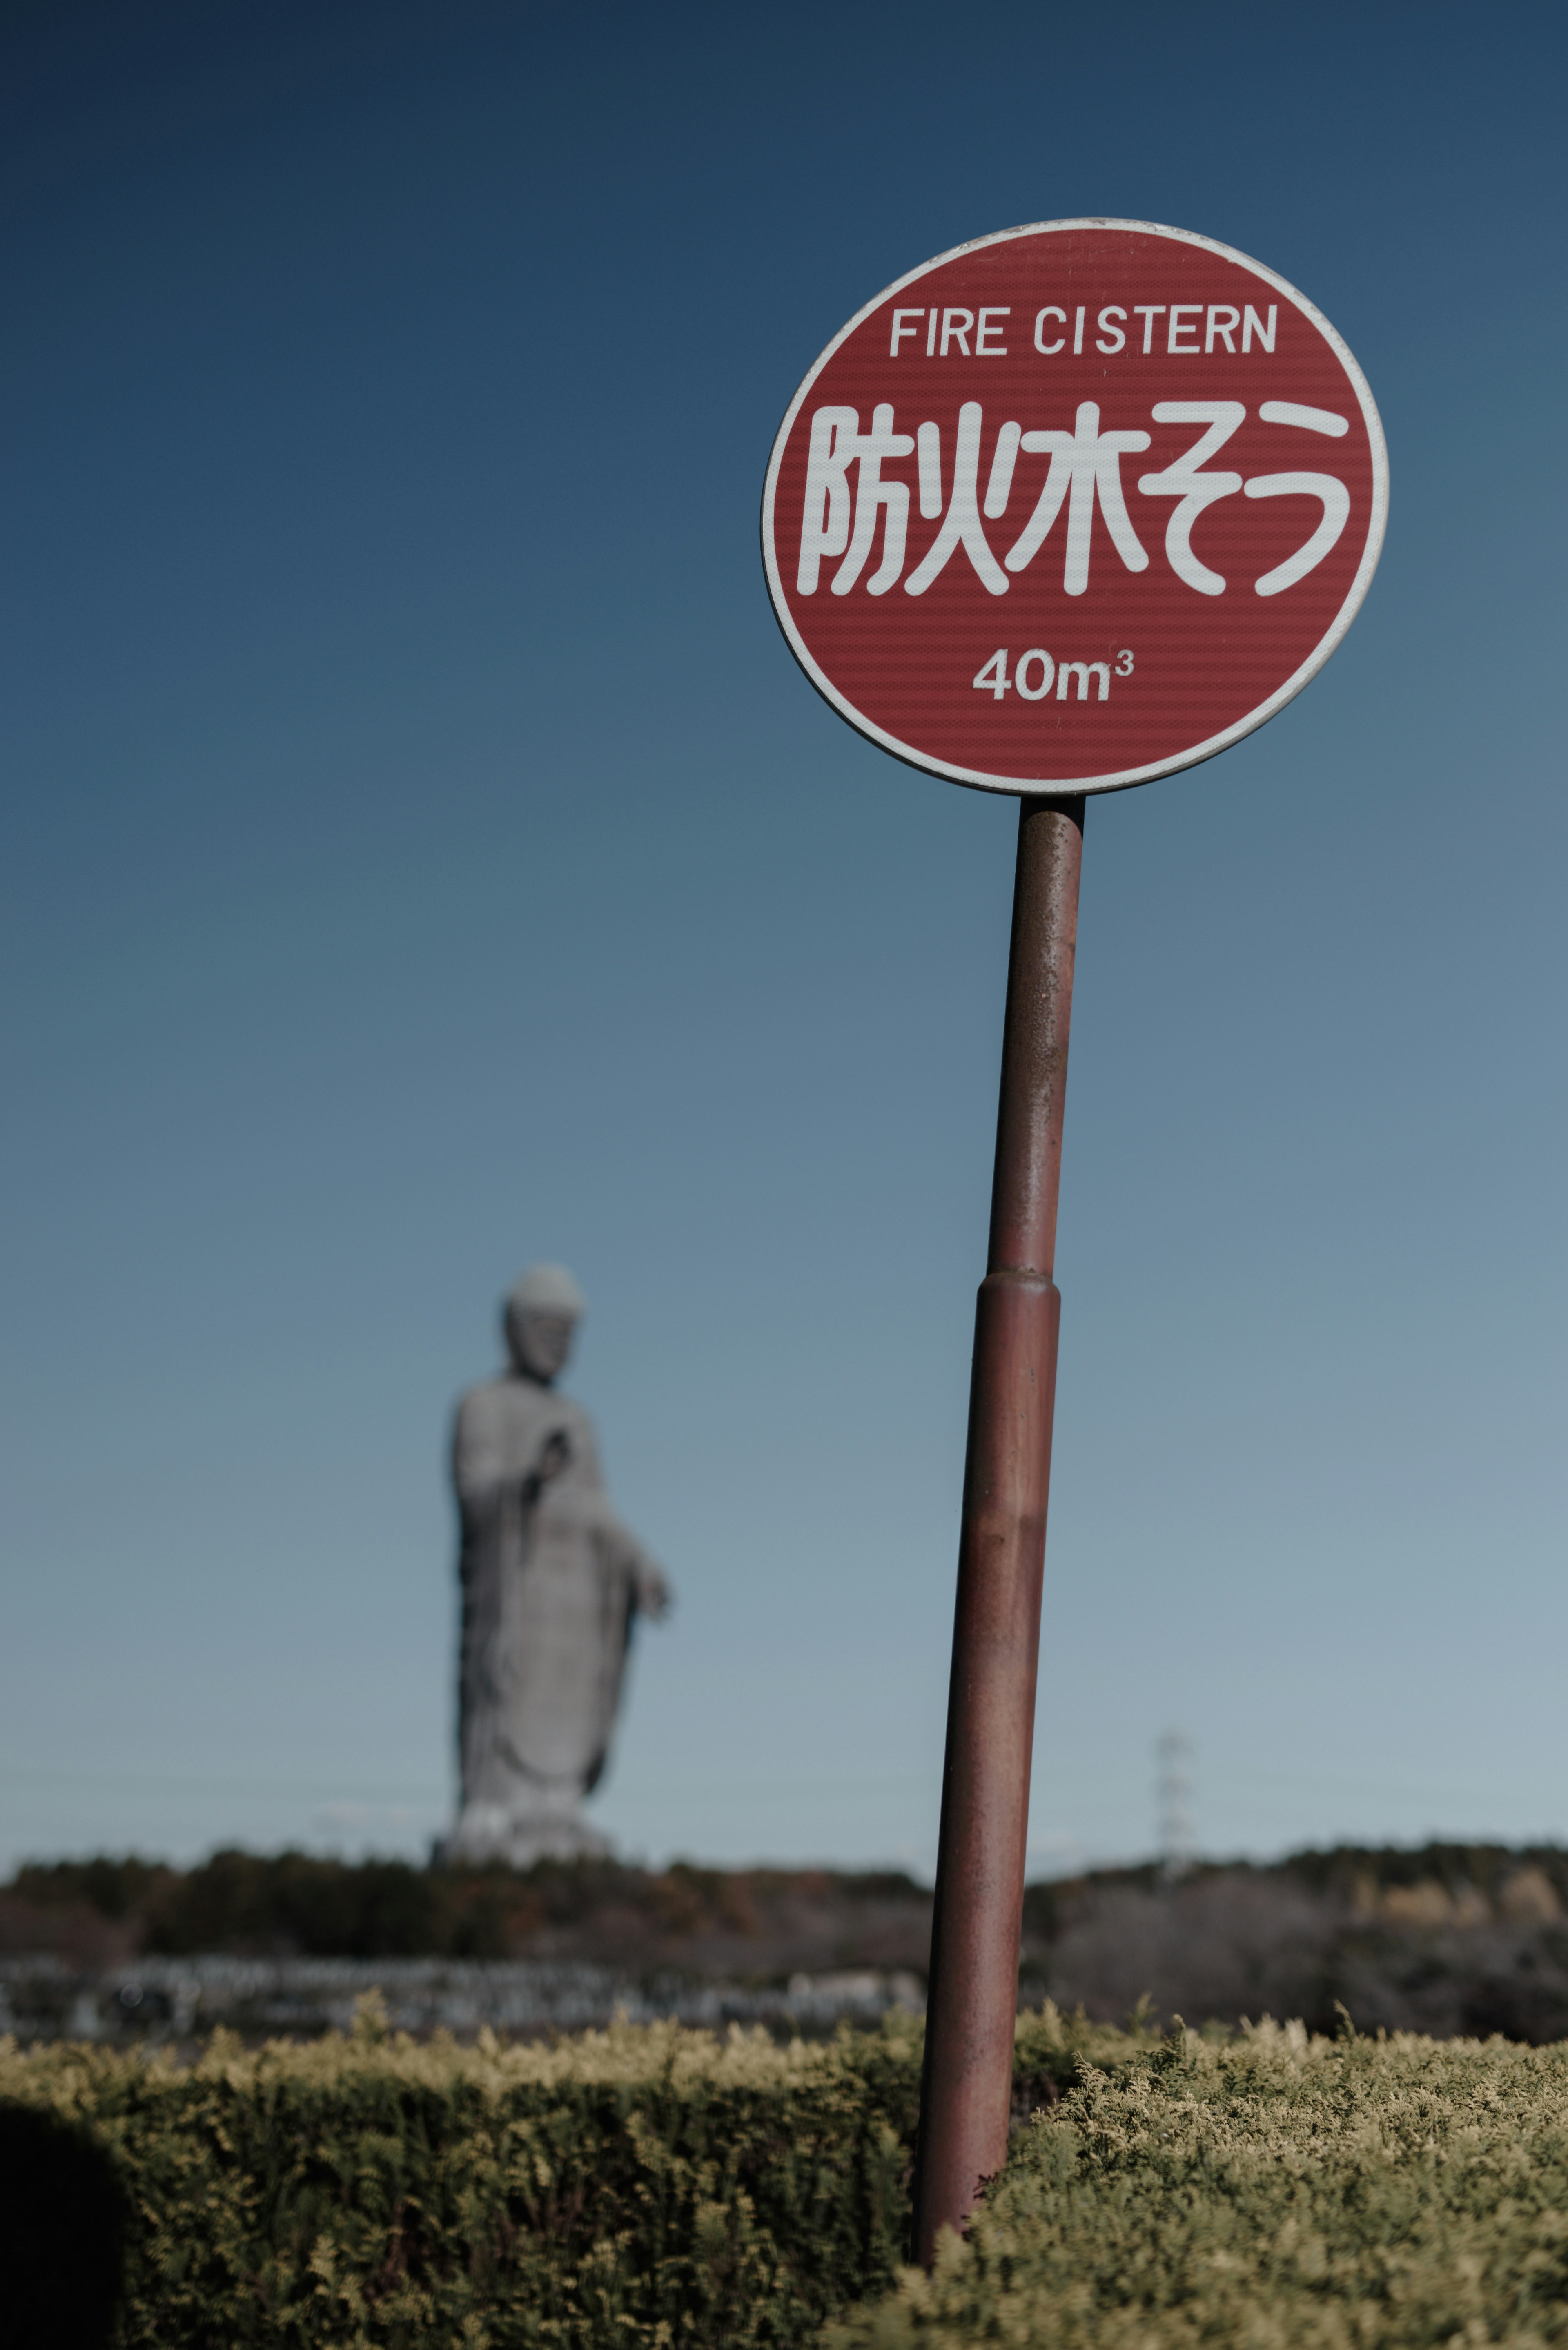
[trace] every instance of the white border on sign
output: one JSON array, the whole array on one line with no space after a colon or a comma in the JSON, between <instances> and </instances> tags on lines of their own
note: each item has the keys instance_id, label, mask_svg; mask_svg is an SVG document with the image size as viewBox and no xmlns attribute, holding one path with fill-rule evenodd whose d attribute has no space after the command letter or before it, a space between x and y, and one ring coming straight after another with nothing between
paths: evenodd
<instances>
[{"instance_id":1,"label":"white border on sign","mask_svg":"<svg viewBox=\"0 0 1568 2350\"><path fill-rule=\"evenodd\" d=\"M795 658L816 690L856 730L911 766L968 785L1013 795L1076 795L1128 788L1202 763L1256 730L1302 691L1342 640L1367 592L1380 556L1388 514L1388 465L1381 421L1367 381L1349 348L1324 316L1286 279L1236 249L1196 233L1148 222L1093 217L1029 224L974 239L927 261L882 290L846 324L819 355L789 405L774 442L763 494L761 529L764 566L774 614ZM1373 463L1372 521L1358 568L1339 614L1306 661L1262 703L1223 732L1169 758L1133 770L1084 778L1026 780L962 767L924 754L877 726L844 697L818 665L795 628L778 570L773 539L775 485L790 431L817 376L846 338L890 297L956 258L1015 238L1086 229L1111 229L1168 239L1211 252L1248 270L1284 296L1327 340L1343 364L1358 398L1369 439Z\"/></svg>"}]
</instances>

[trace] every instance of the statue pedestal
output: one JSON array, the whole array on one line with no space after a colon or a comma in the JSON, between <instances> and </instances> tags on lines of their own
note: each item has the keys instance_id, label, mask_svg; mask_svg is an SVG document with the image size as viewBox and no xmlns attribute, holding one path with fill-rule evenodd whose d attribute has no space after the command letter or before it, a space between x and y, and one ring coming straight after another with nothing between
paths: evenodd
<instances>
[{"instance_id":1,"label":"statue pedestal","mask_svg":"<svg viewBox=\"0 0 1568 2350\"><path fill-rule=\"evenodd\" d=\"M450 1835L438 1842L432 1856L438 1864L502 1862L524 1869L543 1859L571 1860L610 1857L614 1846L584 1818L576 1795L553 1800L547 1798L525 1809L511 1809L496 1804L475 1804L463 1807Z\"/></svg>"}]
</instances>

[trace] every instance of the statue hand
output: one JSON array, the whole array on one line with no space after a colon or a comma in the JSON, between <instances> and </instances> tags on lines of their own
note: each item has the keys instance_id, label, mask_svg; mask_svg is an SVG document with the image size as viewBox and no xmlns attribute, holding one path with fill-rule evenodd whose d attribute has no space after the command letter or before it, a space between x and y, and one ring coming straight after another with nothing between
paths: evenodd
<instances>
[{"instance_id":1,"label":"statue hand","mask_svg":"<svg viewBox=\"0 0 1568 2350\"><path fill-rule=\"evenodd\" d=\"M635 1603L638 1610L659 1621L668 1615L673 1603L673 1595L662 1573L649 1562L640 1565L637 1571L635 1588Z\"/></svg>"},{"instance_id":2,"label":"statue hand","mask_svg":"<svg viewBox=\"0 0 1568 2350\"><path fill-rule=\"evenodd\" d=\"M561 1473L570 1461L571 1450L569 1440L565 1431L558 1430L552 1432L543 1445L535 1466L522 1479L520 1490L523 1505L529 1510L535 1506L545 1487Z\"/></svg>"}]
</instances>

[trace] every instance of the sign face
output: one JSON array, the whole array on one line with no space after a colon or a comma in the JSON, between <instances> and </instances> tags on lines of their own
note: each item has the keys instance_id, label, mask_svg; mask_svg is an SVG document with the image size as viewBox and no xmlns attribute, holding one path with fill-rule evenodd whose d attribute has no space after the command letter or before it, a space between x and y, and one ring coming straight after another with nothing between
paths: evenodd
<instances>
[{"instance_id":1,"label":"sign face","mask_svg":"<svg viewBox=\"0 0 1568 2350\"><path fill-rule=\"evenodd\" d=\"M1237 252L1197 234L1141 223L1084 219L1027 226L978 240L911 272L857 313L820 356L791 403L774 446L763 505L763 556L776 615L796 657L822 694L861 733L910 764L960 782L999 791L1096 792L1138 784L1204 760L1261 725L1306 684L1348 629L1377 565L1387 504L1386 452L1372 394L1350 351L1321 314L1283 279Z\"/></svg>"}]
</instances>

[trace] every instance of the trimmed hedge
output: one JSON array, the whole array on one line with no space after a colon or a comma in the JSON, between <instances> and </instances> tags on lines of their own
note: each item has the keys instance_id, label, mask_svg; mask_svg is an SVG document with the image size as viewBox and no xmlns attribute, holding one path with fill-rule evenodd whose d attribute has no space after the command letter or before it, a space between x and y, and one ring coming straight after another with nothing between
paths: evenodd
<instances>
[{"instance_id":1,"label":"trimmed hedge","mask_svg":"<svg viewBox=\"0 0 1568 2350\"><path fill-rule=\"evenodd\" d=\"M1211 2344L1261 2350L1428 2350L1428 2345L1550 2345L1568 2341L1568 2044L1536 2050L1498 2041L1441 2043L1416 2037L1309 2039L1303 2027L1263 2025L1222 2046L1178 2029L1158 2053L1115 2077L1091 2071L1057 2106L1034 2117L963 2243L947 2237L932 2277L907 2271L894 2295L826 2329L828 2350L957 2350L982 2343L1031 2350L1198 2350Z\"/></svg>"},{"instance_id":2,"label":"trimmed hedge","mask_svg":"<svg viewBox=\"0 0 1568 2350\"><path fill-rule=\"evenodd\" d=\"M0 2046L0 2168L9 2191L0 2220L10 2238L4 2285L14 2315L32 2292L72 2289L72 2279L43 2248L57 2192L27 2182L58 2178L61 2143L98 2171L94 2241L76 2241L83 2277L109 2264L126 2345L234 2350L253 2343L318 2349L485 2350L485 2345L767 2345L805 2343L836 2310L892 2283L906 2251L908 2179L918 2101L921 2027L893 2017L879 2033L842 2033L834 2043L780 2047L759 2033L718 2039L671 2025L591 2033L554 2046L390 2040L369 2002L352 2037L247 2051L220 2033L194 2065L78 2045ZM1114 2067L1137 2059L1140 2039L1061 2020L1050 2010L1020 2021L1017 2093L1023 2109L1070 2089L1083 2056Z\"/></svg>"},{"instance_id":3,"label":"trimmed hedge","mask_svg":"<svg viewBox=\"0 0 1568 2350\"><path fill-rule=\"evenodd\" d=\"M825 2350L1426 2350L1568 2345L1568 2047L1309 2036L1299 2024L1222 2037L1111 2033L1045 2012L1020 2019L1014 2108L1027 2119L964 2244L948 2239L932 2278L900 2269L919 2078L920 2027L904 2017L823 2046L628 2025L552 2046L390 2040L369 2003L352 2037L248 2052L219 2034L194 2065L81 2045L0 2050L0 2294L17 2340L178 2350L297 2345L300 2350L503 2350L503 2345L825 2345Z\"/></svg>"}]
</instances>

